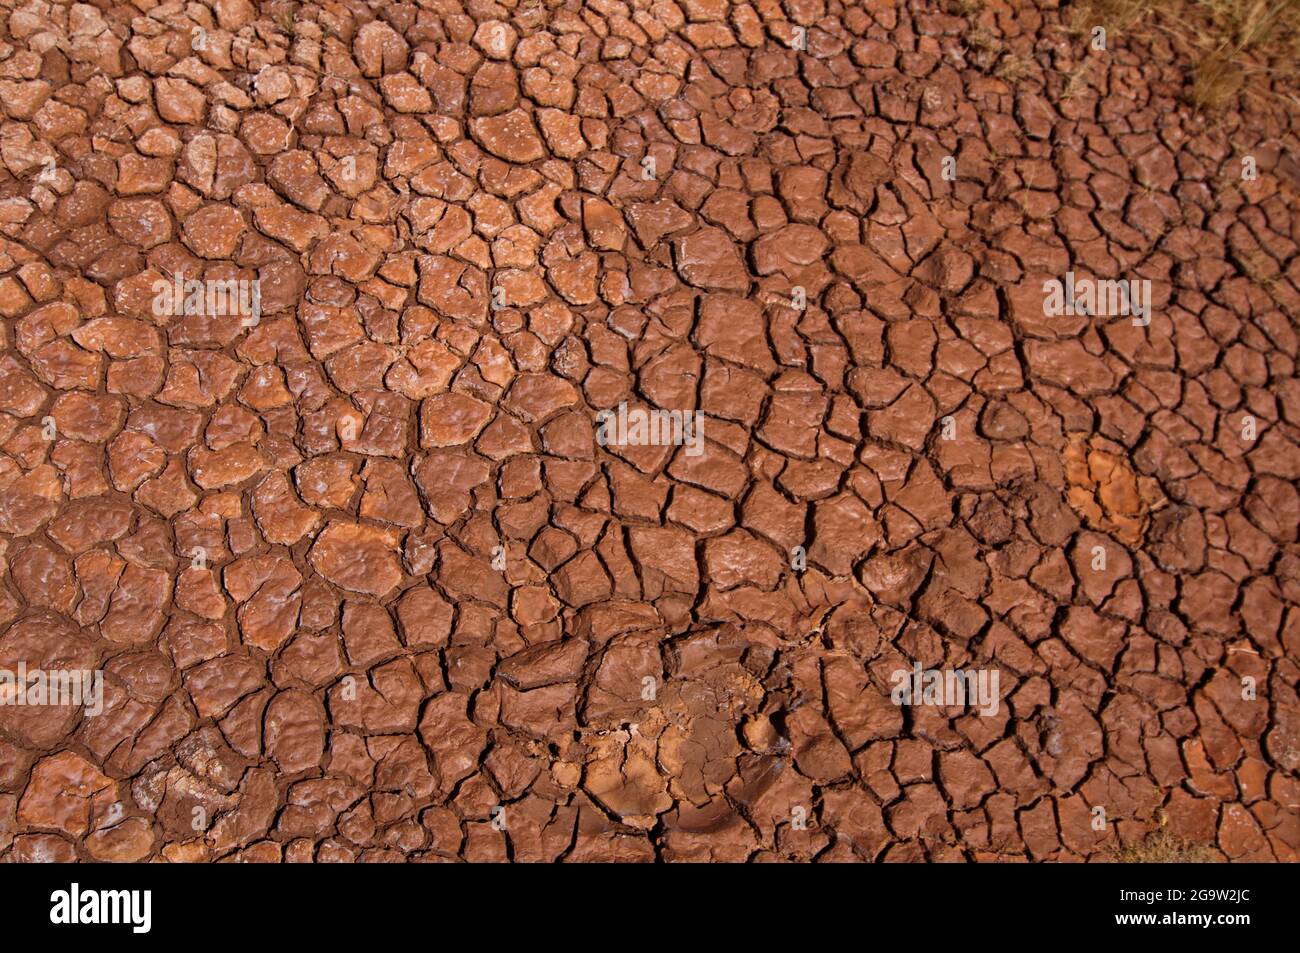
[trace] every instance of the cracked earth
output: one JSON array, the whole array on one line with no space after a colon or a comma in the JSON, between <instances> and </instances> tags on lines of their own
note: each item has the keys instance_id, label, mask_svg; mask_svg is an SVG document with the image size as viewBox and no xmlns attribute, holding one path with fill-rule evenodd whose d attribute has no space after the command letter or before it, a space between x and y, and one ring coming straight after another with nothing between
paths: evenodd
<instances>
[{"instance_id":1,"label":"cracked earth","mask_svg":"<svg viewBox=\"0 0 1300 953\"><path fill-rule=\"evenodd\" d=\"M1188 53L1160 36L1092 48L1053 0L953 4L792 0L422 0L416 3L7 3L0 4L0 310L6 328L0 366L0 669L103 670L104 708L0 706L0 857L7 861L1109 860L1163 832L1225 859L1295 861L1300 850L1300 382L1300 217L1296 90L1265 87L1206 117L1185 105ZM1067 274L1152 282L1150 325L1101 314L1045 317L1043 282ZM704 450L597 443L595 415L621 405L704 412ZM892 675L911 668L997 672L997 709L893 703ZM157 309L155 282L259 281L261 320Z\"/></svg>"}]
</instances>

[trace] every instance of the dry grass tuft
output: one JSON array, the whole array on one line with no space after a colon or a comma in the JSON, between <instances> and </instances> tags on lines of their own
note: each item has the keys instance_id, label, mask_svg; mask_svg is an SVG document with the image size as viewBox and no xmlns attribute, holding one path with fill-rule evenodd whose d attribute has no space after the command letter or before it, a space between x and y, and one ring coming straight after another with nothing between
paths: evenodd
<instances>
[{"instance_id":1,"label":"dry grass tuft","mask_svg":"<svg viewBox=\"0 0 1300 953\"><path fill-rule=\"evenodd\" d=\"M990 29L983 26L977 26L970 30L966 37L966 44L973 50L998 52L1002 47L1002 42L999 36Z\"/></svg>"},{"instance_id":2,"label":"dry grass tuft","mask_svg":"<svg viewBox=\"0 0 1300 953\"><path fill-rule=\"evenodd\" d=\"M1205 54L1194 69L1190 100L1199 110L1214 110L1224 108L1234 101L1252 75L1271 75L1292 82L1300 78L1300 4L1293 0L1197 0L1196 6L1204 21L1192 29L1191 41Z\"/></svg>"},{"instance_id":3,"label":"dry grass tuft","mask_svg":"<svg viewBox=\"0 0 1300 953\"><path fill-rule=\"evenodd\" d=\"M1125 848L1116 853L1116 861L1123 863L1214 863L1219 861L1218 855L1209 845L1197 844L1172 834L1166 830L1158 830L1147 838L1142 844Z\"/></svg>"},{"instance_id":4,"label":"dry grass tuft","mask_svg":"<svg viewBox=\"0 0 1300 953\"><path fill-rule=\"evenodd\" d=\"M1101 26L1106 29L1108 39L1128 30L1145 18L1155 9L1155 0L1084 0L1071 7L1070 32L1077 34L1090 33L1094 27Z\"/></svg>"},{"instance_id":5,"label":"dry grass tuft","mask_svg":"<svg viewBox=\"0 0 1300 953\"><path fill-rule=\"evenodd\" d=\"M1192 84L1189 94L1189 101L1199 110L1217 111L1225 108L1235 101L1244 84L1244 74L1240 66L1223 54L1214 53L1192 68Z\"/></svg>"},{"instance_id":6,"label":"dry grass tuft","mask_svg":"<svg viewBox=\"0 0 1300 953\"><path fill-rule=\"evenodd\" d=\"M1013 85L1033 74L1035 65L1032 59L1024 55L1009 54L1000 60L994 72L995 76L1007 83Z\"/></svg>"},{"instance_id":7,"label":"dry grass tuft","mask_svg":"<svg viewBox=\"0 0 1300 953\"><path fill-rule=\"evenodd\" d=\"M1185 0L1161 3L1156 0L1081 0L1070 7L1069 27L1071 34L1088 34L1096 25L1105 27L1108 41L1119 34L1158 30L1168 35L1193 57L1188 99L1197 110L1214 111L1230 106L1241 93L1253 91L1251 80L1269 76L1291 84L1300 83L1300 3L1295 0Z\"/></svg>"}]
</instances>

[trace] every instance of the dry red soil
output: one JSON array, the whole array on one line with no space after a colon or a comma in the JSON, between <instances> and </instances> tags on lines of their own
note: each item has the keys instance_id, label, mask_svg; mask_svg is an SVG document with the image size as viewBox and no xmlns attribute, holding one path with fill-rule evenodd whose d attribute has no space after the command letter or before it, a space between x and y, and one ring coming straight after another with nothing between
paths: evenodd
<instances>
[{"instance_id":1,"label":"dry red soil","mask_svg":"<svg viewBox=\"0 0 1300 953\"><path fill-rule=\"evenodd\" d=\"M0 703L0 859L200 861L1107 860L1161 831L1220 859L1295 861L1300 850L1300 440L1297 90L1259 79L1222 112L1199 116L1185 103L1191 63L1158 33L1093 45L1055 4L734 0L162 4L6 2L0 12L0 555L0 669L103 671L103 708ZM1150 323L1106 313L1044 315L1045 282L1066 276L1150 282ZM703 413L702 448L597 441L597 414L622 405ZM921 669L997 673L993 704L896 705L894 672ZM259 282L260 313L188 313L155 300L175 280Z\"/></svg>"}]
</instances>

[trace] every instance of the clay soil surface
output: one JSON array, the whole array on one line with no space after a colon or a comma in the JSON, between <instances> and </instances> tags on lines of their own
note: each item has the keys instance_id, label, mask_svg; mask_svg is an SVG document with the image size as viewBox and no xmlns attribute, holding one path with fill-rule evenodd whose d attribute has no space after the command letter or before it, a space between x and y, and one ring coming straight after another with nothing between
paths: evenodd
<instances>
[{"instance_id":1,"label":"clay soil surface","mask_svg":"<svg viewBox=\"0 0 1300 953\"><path fill-rule=\"evenodd\" d=\"M11 679L0 685L0 859L11 861L1051 861L1146 856L1153 839L1197 859L1295 861L1300 851L1300 380L1300 101L1289 79L1253 68L1214 110L1195 107L1193 52L1173 33L1112 27L1103 43L1056 1L442 0L300 3L6 0L0 17L0 670L101 673L102 704L35 704ZM1102 297L1048 314L1050 281L1123 281L1139 316ZM679 433L649 444L598 415L654 411L676 412ZM956 687L975 694L897 693L904 678Z\"/></svg>"}]
</instances>

